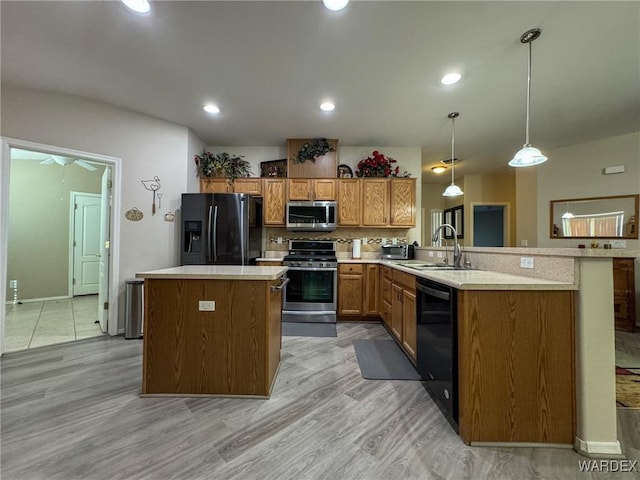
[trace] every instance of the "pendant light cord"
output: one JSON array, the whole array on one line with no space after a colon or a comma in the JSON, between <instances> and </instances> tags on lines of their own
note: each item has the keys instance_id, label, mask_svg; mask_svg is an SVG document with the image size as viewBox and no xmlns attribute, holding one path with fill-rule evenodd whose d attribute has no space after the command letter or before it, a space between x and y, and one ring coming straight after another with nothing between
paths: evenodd
<instances>
[{"instance_id":1,"label":"pendant light cord","mask_svg":"<svg viewBox=\"0 0 640 480\"><path fill-rule=\"evenodd\" d=\"M452 117L452 128L451 155L451 167L452 177L451 182L453 186L454 183L454 170L455 158L454 154L455 134L455 117Z\"/></svg>"},{"instance_id":2,"label":"pendant light cord","mask_svg":"<svg viewBox=\"0 0 640 480\"><path fill-rule=\"evenodd\" d=\"M527 94L526 117L526 139L525 146L530 146L529 135L530 111L530 103L531 81L531 76L532 54L532 41L529 41L528 44L529 48L528 65L528 71Z\"/></svg>"}]
</instances>

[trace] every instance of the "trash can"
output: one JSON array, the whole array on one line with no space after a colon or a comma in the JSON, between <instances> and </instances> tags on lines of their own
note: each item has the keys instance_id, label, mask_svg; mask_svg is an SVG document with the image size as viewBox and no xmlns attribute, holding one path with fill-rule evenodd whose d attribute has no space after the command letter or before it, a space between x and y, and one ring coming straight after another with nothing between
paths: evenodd
<instances>
[{"instance_id":1,"label":"trash can","mask_svg":"<svg viewBox=\"0 0 640 480\"><path fill-rule=\"evenodd\" d=\"M133 278L126 281L126 293L125 316L125 339L137 339L142 336L143 316L143 292L144 280Z\"/></svg>"}]
</instances>

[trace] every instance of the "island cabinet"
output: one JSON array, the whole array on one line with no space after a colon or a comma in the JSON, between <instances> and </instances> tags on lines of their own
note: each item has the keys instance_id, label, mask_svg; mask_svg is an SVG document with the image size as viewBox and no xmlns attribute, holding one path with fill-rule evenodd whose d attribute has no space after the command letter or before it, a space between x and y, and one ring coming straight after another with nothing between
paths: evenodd
<instances>
[{"instance_id":1,"label":"island cabinet","mask_svg":"<svg viewBox=\"0 0 640 480\"><path fill-rule=\"evenodd\" d=\"M515 290L483 291L458 290L458 343L459 433L465 443L482 442L523 442L557 444L573 444L576 431L575 384L574 293L570 291Z\"/></svg>"},{"instance_id":2,"label":"island cabinet","mask_svg":"<svg viewBox=\"0 0 640 480\"><path fill-rule=\"evenodd\" d=\"M179 274L174 278L145 278L145 319L142 394L218 395L269 397L280 360L281 335L282 279L268 280L238 280L207 278L182 278ZM252 269L269 269L281 271L283 267L235 267L245 272Z\"/></svg>"},{"instance_id":3,"label":"island cabinet","mask_svg":"<svg viewBox=\"0 0 640 480\"><path fill-rule=\"evenodd\" d=\"M360 263L339 263L338 290L338 315L345 320L358 320L362 317L378 317L379 313L378 302L379 289L378 270L378 264Z\"/></svg>"},{"instance_id":4,"label":"island cabinet","mask_svg":"<svg viewBox=\"0 0 640 480\"><path fill-rule=\"evenodd\" d=\"M227 178L217 177L212 177L208 178L200 178L200 193L245 193L257 196L262 195L262 178L246 177L242 177L238 178L233 181Z\"/></svg>"},{"instance_id":5,"label":"island cabinet","mask_svg":"<svg viewBox=\"0 0 640 480\"><path fill-rule=\"evenodd\" d=\"M415 276L394 269L392 273L391 296L391 318L390 327L391 331L408 355L415 364L416 358L416 347L417 343L416 330L416 297Z\"/></svg>"},{"instance_id":6,"label":"island cabinet","mask_svg":"<svg viewBox=\"0 0 640 480\"><path fill-rule=\"evenodd\" d=\"M263 221L266 226L285 226L286 222L285 216L286 196L286 178L265 178L263 185Z\"/></svg>"},{"instance_id":7,"label":"island cabinet","mask_svg":"<svg viewBox=\"0 0 640 480\"><path fill-rule=\"evenodd\" d=\"M288 178L288 199L291 201L332 201L336 200L336 179L327 178L321 179Z\"/></svg>"}]
</instances>

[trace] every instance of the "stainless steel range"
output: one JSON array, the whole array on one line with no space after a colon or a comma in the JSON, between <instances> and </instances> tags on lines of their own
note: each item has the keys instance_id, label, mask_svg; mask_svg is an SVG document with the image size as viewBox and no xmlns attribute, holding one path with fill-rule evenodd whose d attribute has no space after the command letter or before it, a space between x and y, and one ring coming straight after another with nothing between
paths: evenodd
<instances>
[{"instance_id":1,"label":"stainless steel range","mask_svg":"<svg viewBox=\"0 0 640 480\"><path fill-rule=\"evenodd\" d=\"M286 322L336 322L337 298L337 272L336 243L331 241L301 241L291 240L289 244L289 254L283 258L283 264L289 267L287 274L289 280L284 293L282 320Z\"/></svg>"}]
</instances>

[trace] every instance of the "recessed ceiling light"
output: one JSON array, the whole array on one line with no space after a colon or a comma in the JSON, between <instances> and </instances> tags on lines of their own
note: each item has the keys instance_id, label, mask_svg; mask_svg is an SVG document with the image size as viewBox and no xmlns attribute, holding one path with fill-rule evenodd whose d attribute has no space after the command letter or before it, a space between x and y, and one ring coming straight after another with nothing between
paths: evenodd
<instances>
[{"instance_id":1,"label":"recessed ceiling light","mask_svg":"<svg viewBox=\"0 0 640 480\"><path fill-rule=\"evenodd\" d=\"M442 165L436 165L438 166L431 167L432 172L438 174L442 173L446 171L446 166Z\"/></svg>"},{"instance_id":2,"label":"recessed ceiling light","mask_svg":"<svg viewBox=\"0 0 640 480\"><path fill-rule=\"evenodd\" d=\"M335 105L333 103L329 102L325 102L320 105L320 109L324 111L332 111L335 109Z\"/></svg>"},{"instance_id":3,"label":"recessed ceiling light","mask_svg":"<svg viewBox=\"0 0 640 480\"><path fill-rule=\"evenodd\" d=\"M132 10L138 13L148 13L150 10L150 5L148 0L121 0L125 5Z\"/></svg>"},{"instance_id":4,"label":"recessed ceiling light","mask_svg":"<svg viewBox=\"0 0 640 480\"><path fill-rule=\"evenodd\" d=\"M442 77L441 82L444 85L449 85L457 83L461 78L461 74L454 72L446 74Z\"/></svg>"},{"instance_id":5,"label":"recessed ceiling light","mask_svg":"<svg viewBox=\"0 0 640 480\"><path fill-rule=\"evenodd\" d=\"M323 3L326 8L334 11L338 11L341 10L346 7L349 2L349 0L322 0Z\"/></svg>"},{"instance_id":6,"label":"recessed ceiling light","mask_svg":"<svg viewBox=\"0 0 640 480\"><path fill-rule=\"evenodd\" d=\"M220 112L220 110L218 106L213 104L207 104L203 107L205 111L209 113L216 114Z\"/></svg>"}]
</instances>

